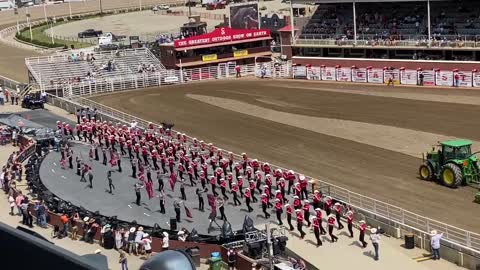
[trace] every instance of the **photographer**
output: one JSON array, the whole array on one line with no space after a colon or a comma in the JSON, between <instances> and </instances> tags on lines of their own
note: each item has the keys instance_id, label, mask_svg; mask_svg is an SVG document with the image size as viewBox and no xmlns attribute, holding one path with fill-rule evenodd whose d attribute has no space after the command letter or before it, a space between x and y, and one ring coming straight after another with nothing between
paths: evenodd
<instances>
[{"instance_id":1,"label":"photographer","mask_svg":"<svg viewBox=\"0 0 480 270\"><path fill-rule=\"evenodd\" d=\"M383 234L383 230L380 228L372 228L371 230L370 239L374 248L375 256L374 254L374 258L377 262L379 259L379 248L380 234Z\"/></svg>"}]
</instances>

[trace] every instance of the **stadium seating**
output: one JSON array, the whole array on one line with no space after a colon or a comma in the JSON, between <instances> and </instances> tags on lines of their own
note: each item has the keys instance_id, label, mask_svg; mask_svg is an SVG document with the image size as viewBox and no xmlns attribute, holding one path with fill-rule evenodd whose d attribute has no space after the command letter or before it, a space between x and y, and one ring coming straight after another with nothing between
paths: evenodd
<instances>
[{"instance_id":1,"label":"stadium seating","mask_svg":"<svg viewBox=\"0 0 480 270\"><path fill-rule=\"evenodd\" d=\"M423 40L427 38L428 32L428 23L426 2L401 2L397 3L356 3L357 25L357 40ZM477 36L480 36L480 1L431 1L431 21L432 37L438 41L445 40L453 41L457 40L470 40L477 41ZM338 4L320 4L309 22L303 27L299 39L353 39L353 12L351 3L340 3Z\"/></svg>"},{"instance_id":2,"label":"stadium seating","mask_svg":"<svg viewBox=\"0 0 480 270\"><path fill-rule=\"evenodd\" d=\"M46 88L56 86L88 80L93 81L106 78L136 74L138 71L138 65L152 66L157 70L165 69L158 59L147 49L140 49L105 52L97 52L93 53L95 61L87 61L85 56L76 58L72 53L61 53L52 56L28 58L26 60L27 67L34 80L39 84ZM110 71L104 68L109 62L113 63L114 68Z\"/></svg>"}]
</instances>

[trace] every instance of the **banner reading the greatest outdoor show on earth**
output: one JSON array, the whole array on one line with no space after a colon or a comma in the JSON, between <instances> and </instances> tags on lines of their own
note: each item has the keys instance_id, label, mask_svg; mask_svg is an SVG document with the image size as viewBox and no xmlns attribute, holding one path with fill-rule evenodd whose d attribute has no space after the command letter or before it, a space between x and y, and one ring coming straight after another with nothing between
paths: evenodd
<instances>
[{"instance_id":1,"label":"banner reading the greatest outdoor show on earth","mask_svg":"<svg viewBox=\"0 0 480 270\"><path fill-rule=\"evenodd\" d=\"M259 38L263 38L270 37L270 30L266 29L260 29L262 30L254 29L249 30L247 29L234 29L226 27L218 28L209 33L188 38L174 41L174 48L180 48L194 46L226 42L239 41L246 41L253 40Z\"/></svg>"}]
</instances>

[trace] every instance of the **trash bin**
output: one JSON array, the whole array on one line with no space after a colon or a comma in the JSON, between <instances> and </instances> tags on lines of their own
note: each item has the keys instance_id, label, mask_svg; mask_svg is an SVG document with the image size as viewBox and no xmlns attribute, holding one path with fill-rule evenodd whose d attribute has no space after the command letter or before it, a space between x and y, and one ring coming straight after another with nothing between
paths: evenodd
<instances>
[{"instance_id":1,"label":"trash bin","mask_svg":"<svg viewBox=\"0 0 480 270\"><path fill-rule=\"evenodd\" d=\"M222 268L222 263L223 263L221 258L219 257L211 257L213 258L209 258L209 270L221 270Z\"/></svg>"},{"instance_id":2,"label":"trash bin","mask_svg":"<svg viewBox=\"0 0 480 270\"><path fill-rule=\"evenodd\" d=\"M195 266L198 267L200 267L200 256L199 249L197 248L192 248L190 250L191 252L191 256Z\"/></svg>"},{"instance_id":3,"label":"trash bin","mask_svg":"<svg viewBox=\"0 0 480 270\"><path fill-rule=\"evenodd\" d=\"M415 245L414 235L410 233L406 233L408 234L405 234L404 239L405 239L405 243L404 245L406 249L414 249Z\"/></svg>"}]
</instances>

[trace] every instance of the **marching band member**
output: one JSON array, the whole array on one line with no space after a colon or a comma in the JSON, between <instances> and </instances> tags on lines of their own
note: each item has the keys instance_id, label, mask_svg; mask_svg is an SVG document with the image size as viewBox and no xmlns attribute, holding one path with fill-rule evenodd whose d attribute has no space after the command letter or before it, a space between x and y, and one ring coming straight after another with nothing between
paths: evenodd
<instances>
[{"instance_id":1,"label":"marching band member","mask_svg":"<svg viewBox=\"0 0 480 270\"><path fill-rule=\"evenodd\" d=\"M322 245L323 244L320 238L320 225L319 221L317 217L312 217L313 225L314 234L317 241L317 247Z\"/></svg>"},{"instance_id":2,"label":"marching band member","mask_svg":"<svg viewBox=\"0 0 480 270\"><path fill-rule=\"evenodd\" d=\"M268 198L267 194L263 193L262 192L261 198L262 210L265 216L265 219L267 219L271 216L270 215L267 211Z\"/></svg>"},{"instance_id":3,"label":"marching band member","mask_svg":"<svg viewBox=\"0 0 480 270\"><path fill-rule=\"evenodd\" d=\"M344 228L343 224L341 223L341 219L343 207L339 202L336 202L334 205L335 213L338 226L339 231L340 230Z\"/></svg>"},{"instance_id":4,"label":"marching band member","mask_svg":"<svg viewBox=\"0 0 480 270\"><path fill-rule=\"evenodd\" d=\"M365 248L368 244L365 240L365 232L367 228L366 224L364 220L361 220L359 223L359 228L360 232L359 236L359 240L361 243L363 248Z\"/></svg>"},{"instance_id":5,"label":"marching band member","mask_svg":"<svg viewBox=\"0 0 480 270\"><path fill-rule=\"evenodd\" d=\"M276 215L279 227L283 225L283 223L281 219L281 215L283 211L282 202L283 201L277 198L278 199L275 199L275 205Z\"/></svg>"},{"instance_id":6,"label":"marching band member","mask_svg":"<svg viewBox=\"0 0 480 270\"><path fill-rule=\"evenodd\" d=\"M305 200L304 203L303 208L305 220L307 221L307 227L310 227L311 223L310 218L310 211L309 213L310 207L309 200Z\"/></svg>"},{"instance_id":7,"label":"marching band member","mask_svg":"<svg viewBox=\"0 0 480 270\"><path fill-rule=\"evenodd\" d=\"M345 217L347 220L347 227L350 234L351 239L352 238L354 237L353 230L353 211L350 210L346 212Z\"/></svg>"},{"instance_id":8,"label":"marching band member","mask_svg":"<svg viewBox=\"0 0 480 270\"><path fill-rule=\"evenodd\" d=\"M328 217L327 221L328 225L328 229L330 237L331 237L331 241L334 242L338 241L338 237L333 234L334 227L335 223L335 215L331 214Z\"/></svg>"},{"instance_id":9,"label":"marching band member","mask_svg":"<svg viewBox=\"0 0 480 270\"><path fill-rule=\"evenodd\" d=\"M297 226L297 230L299 231L301 235L301 236L299 237L303 239L306 233L304 232L302 226L303 228L303 224L304 218L302 212L300 209L297 209L295 210L296 214Z\"/></svg>"},{"instance_id":10,"label":"marching band member","mask_svg":"<svg viewBox=\"0 0 480 270\"><path fill-rule=\"evenodd\" d=\"M244 194L245 200L247 206L248 212L252 212L253 210L253 209L250 205L251 199L251 195L250 190L249 188L245 188Z\"/></svg>"},{"instance_id":11,"label":"marching band member","mask_svg":"<svg viewBox=\"0 0 480 270\"><path fill-rule=\"evenodd\" d=\"M294 228L291 222L292 218L293 209L292 208L290 205L291 204L286 203L285 205L287 218L287 222L289 226L289 230L292 231L294 230Z\"/></svg>"},{"instance_id":12,"label":"marching band member","mask_svg":"<svg viewBox=\"0 0 480 270\"><path fill-rule=\"evenodd\" d=\"M323 223L322 216L322 212L320 208L315 208L316 216L317 220L319 224L320 233L321 235L325 235L326 233L325 229L323 228L322 221Z\"/></svg>"}]
</instances>

